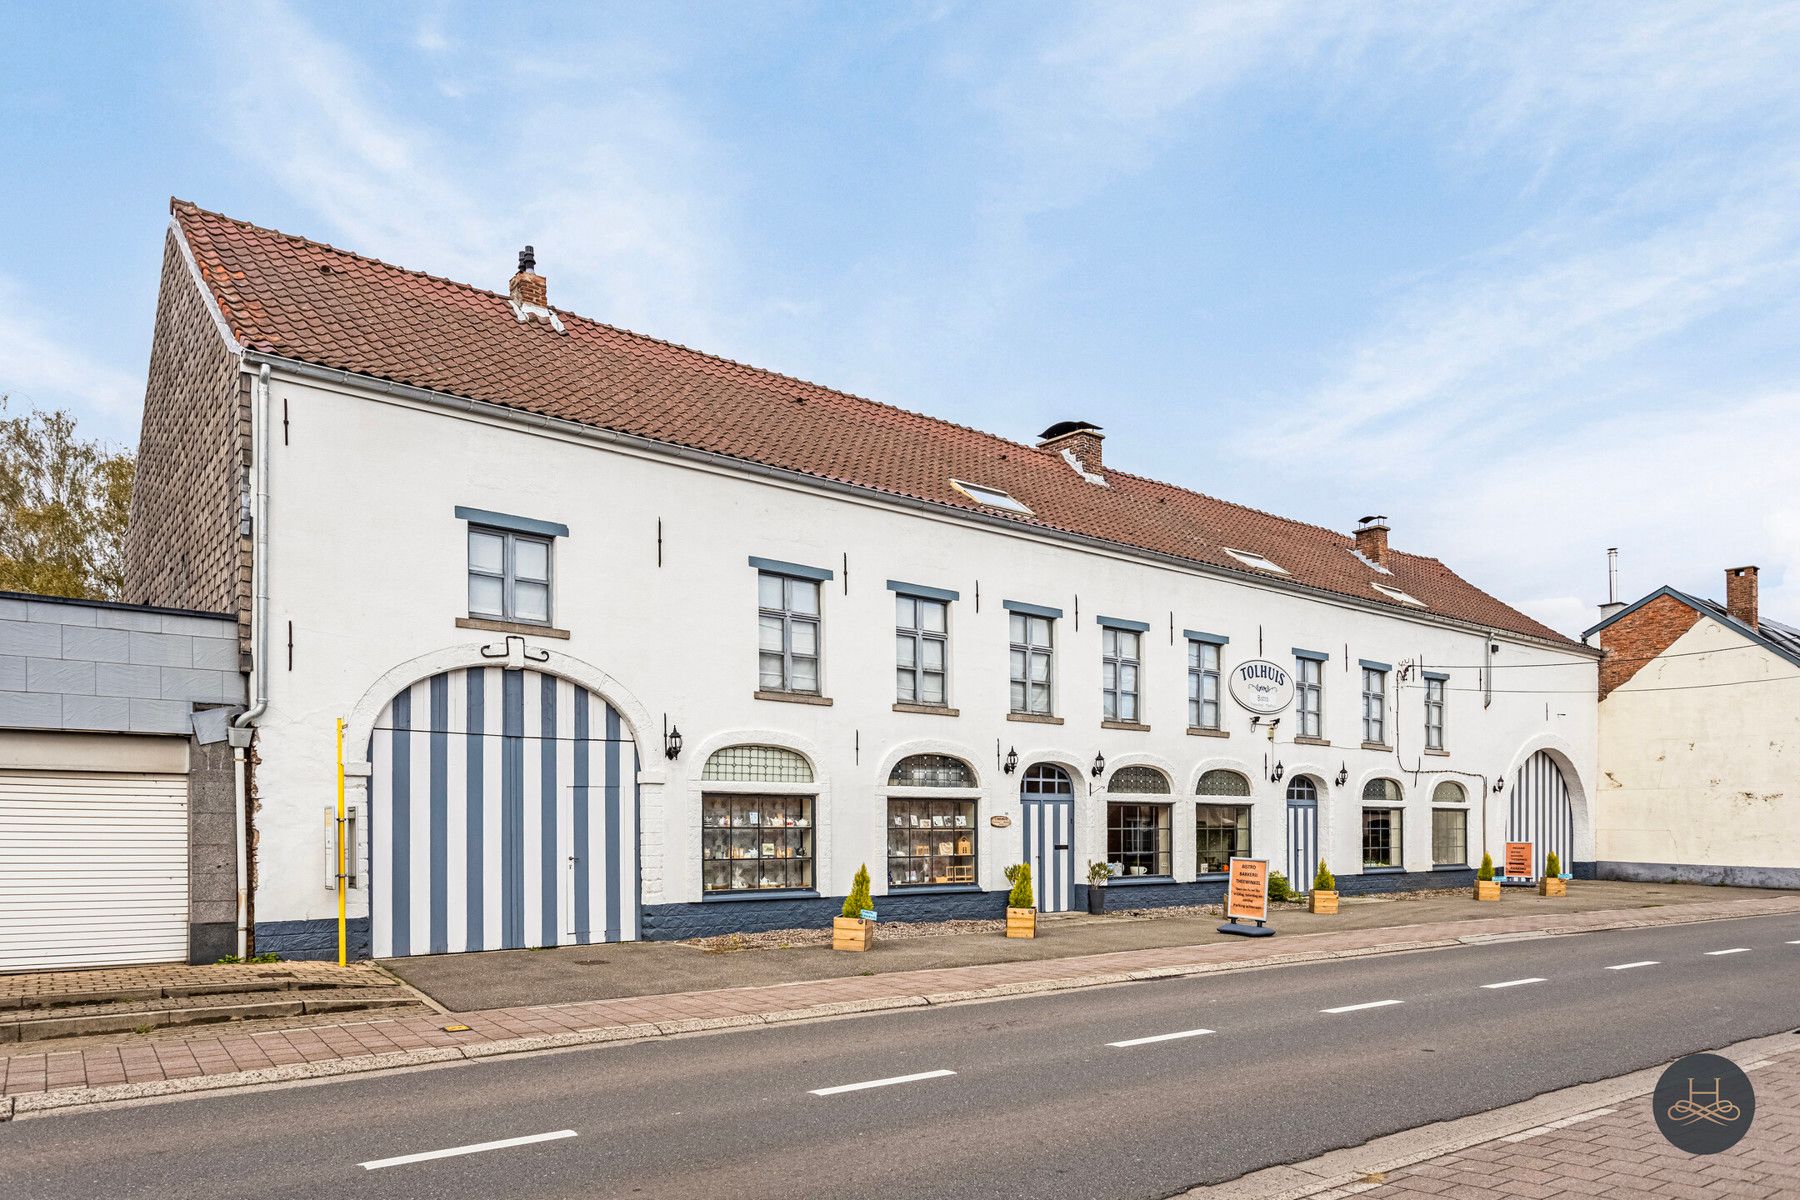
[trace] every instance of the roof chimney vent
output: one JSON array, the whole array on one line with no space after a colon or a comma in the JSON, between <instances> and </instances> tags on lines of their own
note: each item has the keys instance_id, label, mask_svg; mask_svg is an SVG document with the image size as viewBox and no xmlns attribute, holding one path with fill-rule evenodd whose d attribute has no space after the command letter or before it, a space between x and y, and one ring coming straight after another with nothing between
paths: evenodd
<instances>
[{"instance_id":1,"label":"roof chimney vent","mask_svg":"<svg viewBox=\"0 0 1800 1200\"><path fill-rule=\"evenodd\" d=\"M519 270L509 281L509 295L516 305L530 309L547 310L547 280L541 275L537 274L534 248L528 245L518 255Z\"/></svg>"},{"instance_id":2,"label":"roof chimney vent","mask_svg":"<svg viewBox=\"0 0 1800 1200\"><path fill-rule=\"evenodd\" d=\"M1608 567L1608 600L1599 606L1602 619L1609 618L1628 606L1618 598L1618 551L1615 547L1607 549Z\"/></svg>"},{"instance_id":3,"label":"roof chimney vent","mask_svg":"<svg viewBox=\"0 0 1800 1200\"><path fill-rule=\"evenodd\" d=\"M1729 615L1754 630L1759 630L1758 568L1752 565L1726 569L1726 607Z\"/></svg>"},{"instance_id":4,"label":"roof chimney vent","mask_svg":"<svg viewBox=\"0 0 1800 1200\"><path fill-rule=\"evenodd\" d=\"M1071 467L1090 482L1104 486L1102 451L1104 435L1100 427L1084 421L1062 421L1051 426L1041 433L1037 448L1060 454Z\"/></svg>"},{"instance_id":5,"label":"roof chimney vent","mask_svg":"<svg viewBox=\"0 0 1800 1200\"><path fill-rule=\"evenodd\" d=\"M1385 569L1387 565L1389 525L1384 515L1371 515L1362 517L1354 534L1356 552L1374 566Z\"/></svg>"}]
</instances>

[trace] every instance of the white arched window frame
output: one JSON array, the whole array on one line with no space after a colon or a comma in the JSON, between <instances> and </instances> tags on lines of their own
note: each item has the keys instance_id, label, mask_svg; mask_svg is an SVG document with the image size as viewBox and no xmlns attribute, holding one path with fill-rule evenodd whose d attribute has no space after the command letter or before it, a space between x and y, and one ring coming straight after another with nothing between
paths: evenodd
<instances>
[{"instance_id":1,"label":"white arched window frame","mask_svg":"<svg viewBox=\"0 0 1800 1200\"><path fill-rule=\"evenodd\" d=\"M890 783L885 787L888 888L892 891L950 887L977 887L980 789L972 766L954 755L918 754L899 760L888 776L890 780L903 777L954 779L960 774L962 783Z\"/></svg>"},{"instance_id":2,"label":"white arched window frame","mask_svg":"<svg viewBox=\"0 0 1800 1200\"><path fill-rule=\"evenodd\" d=\"M758 743L741 743L719 748L708 758L701 772L701 879L703 895L817 890L818 781L809 757L788 747Z\"/></svg>"}]
</instances>

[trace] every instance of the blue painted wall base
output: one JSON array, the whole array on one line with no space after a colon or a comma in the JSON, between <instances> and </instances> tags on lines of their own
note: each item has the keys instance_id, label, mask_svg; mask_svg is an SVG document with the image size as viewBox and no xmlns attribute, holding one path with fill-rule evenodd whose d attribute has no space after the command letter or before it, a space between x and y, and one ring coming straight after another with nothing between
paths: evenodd
<instances>
[{"instance_id":1,"label":"blue painted wall base","mask_svg":"<svg viewBox=\"0 0 1800 1200\"><path fill-rule=\"evenodd\" d=\"M286 960L335 961L337 956L337 923L335 918L328 919L257 922L254 931L256 953L274 952ZM369 917L352 917L346 923L348 957L353 960L368 959L371 955L371 921Z\"/></svg>"}]
</instances>

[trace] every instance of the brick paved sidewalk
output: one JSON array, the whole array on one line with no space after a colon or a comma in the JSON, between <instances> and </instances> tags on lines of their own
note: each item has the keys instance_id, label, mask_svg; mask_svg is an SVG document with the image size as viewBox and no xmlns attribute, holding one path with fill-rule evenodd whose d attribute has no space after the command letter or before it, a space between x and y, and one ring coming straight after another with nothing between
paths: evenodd
<instances>
[{"instance_id":1,"label":"brick paved sidewalk","mask_svg":"<svg viewBox=\"0 0 1800 1200\"><path fill-rule=\"evenodd\" d=\"M791 1020L843 1011L861 1011L1222 970L1453 945L1514 936L1643 927L1800 912L1800 896L1687 904L1668 908L1521 916L1291 936L1270 941L1251 940L663 995L596 1000L549 1006L495 1009L449 1017L431 1015L253 1032L239 1026L212 1036L165 1042L141 1040L64 1052L10 1054L0 1058L0 1118L19 1096L19 1110L55 1104L38 1094L264 1072L256 1079L220 1080L220 1085L284 1078L279 1069L342 1062L342 1070L367 1069L587 1042ZM117 1092L95 1097L69 1095L70 1102L125 1097ZM445 1031L453 1023L470 1026L467 1031Z\"/></svg>"},{"instance_id":2,"label":"brick paved sidewalk","mask_svg":"<svg viewBox=\"0 0 1800 1200\"><path fill-rule=\"evenodd\" d=\"M1360 1200L1442 1200L1452 1197L1537 1200L1568 1196L1636 1200L1640 1197L1751 1200L1800 1197L1800 1054L1786 1054L1748 1072L1758 1100L1750 1132L1732 1149L1715 1155L1695 1156L1676 1149L1657 1131L1648 1093L1598 1111L1475 1145L1386 1173L1386 1182L1369 1182L1315 1193L1310 1200L1337 1200L1355 1195Z\"/></svg>"}]
</instances>

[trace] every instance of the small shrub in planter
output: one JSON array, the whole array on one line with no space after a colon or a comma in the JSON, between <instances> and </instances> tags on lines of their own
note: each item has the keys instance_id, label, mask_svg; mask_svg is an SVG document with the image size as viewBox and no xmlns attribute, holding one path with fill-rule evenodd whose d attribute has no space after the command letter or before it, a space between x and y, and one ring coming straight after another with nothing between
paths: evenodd
<instances>
[{"instance_id":1,"label":"small shrub in planter","mask_svg":"<svg viewBox=\"0 0 1800 1200\"><path fill-rule=\"evenodd\" d=\"M1495 870L1491 853L1484 853L1482 861L1477 871L1476 882L1474 886L1474 898L1478 901L1498 901L1500 897L1500 886L1495 877Z\"/></svg>"},{"instance_id":2,"label":"small shrub in planter","mask_svg":"<svg viewBox=\"0 0 1800 1200\"><path fill-rule=\"evenodd\" d=\"M1112 875L1111 863L1090 861L1087 872L1088 885L1087 900L1087 909L1090 914L1099 915L1105 912L1105 885Z\"/></svg>"},{"instance_id":3,"label":"small shrub in planter","mask_svg":"<svg viewBox=\"0 0 1800 1200\"><path fill-rule=\"evenodd\" d=\"M1552 850L1547 856L1544 875L1539 882L1539 892L1541 896L1554 897L1566 895L1566 884L1562 876L1561 865L1558 854Z\"/></svg>"},{"instance_id":4,"label":"small shrub in planter","mask_svg":"<svg viewBox=\"0 0 1800 1200\"><path fill-rule=\"evenodd\" d=\"M1335 877L1322 858L1318 866L1309 900L1310 911L1315 914L1326 915L1335 915L1338 910L1338 894L1336 890Z\"/></svg>"},{"instance_id":5,"label":"small shrub in planter","mask_svg":"<svg viewBox=\"0 0 1800 1200\"><path fill-rule=\"evenodd\" d=\"M841 915L833 921L833 949L863 952L868 949L873 939L873 922L862 917L863 911L873 909L869 871L864 863L855 875L852 888L845 900Z\"/></svg>"},{"instance_id":6,"label":"small shrub in planter","mask_svg":"<svg viewBox=\"0 0 1800 1200\"><path fill-rule=\"evenodd\" d=\"M1288 901L1295 898L1295 893L1287 877L1281 871L1270 872L1268 879L1268 893L1270 901Z\"/></svg>"},{"instance_id":7,"label":"small shrub in planter","mask_svg":"<svg viewBox=\"0 0 1800 1200\"><path fill-rule=\"evenodd\" d=\"M1035 924L1036 912L1030 866L1024 862L1006 867L1005 875L1011 886L1008 901L1005 935L1009 938L1035 938Z\"/></svg>"}]
</instances>

